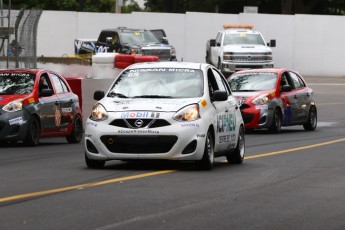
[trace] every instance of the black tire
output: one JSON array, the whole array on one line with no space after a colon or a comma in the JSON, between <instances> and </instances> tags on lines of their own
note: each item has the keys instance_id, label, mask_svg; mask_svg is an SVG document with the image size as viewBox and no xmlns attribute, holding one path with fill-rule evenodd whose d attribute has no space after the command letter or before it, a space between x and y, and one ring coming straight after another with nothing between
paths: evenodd
<instances>
[{"instance_id":1,"label":"black tire","mask_svg":"<svg viewBox=\"0 0 345 230\"><path fill-rule=\"evenodd\" d=\"M88 168L95 169L102 169L104 167L105 163L105 161L103 160L94 160L87 157L86 152L85 154L85 162Z\"/></svg>"},{"instance_id":2,"label":"black tire","mask_svg":"<svg viewBox=\"0 0 345 230\"><path fill-rule=\"evenodd\" d=\"M270 128L269 129L270 132L275 133L279 133L281 132L282 118L281 114L278 109L275 109L274 112L273 120Z\"/></svg>"},{"instance_id":3,"label":"black tire","mask_svg":"<svg viewBox=\"0 0 345 230\"><path fill-rule=\"evenodd\" d=\"M234 152L229 152L226 156L227 160L229 164L241 164L243 161L245 153L245 131L243 126L241 126L239 130L238 139L237 145Z\"/></svg>"},{"instance_id":4,"label":"black tire","mask_svg":"<svg viewBox=\"0 0 345 230\"><path fill-rule=\"evenodd\" d=\"M74 144L75 143L80 143L82 139L83 131L83 124L82 119L80 115L76 115L76 116L73 123L73 127L72 131L70 135L66 137L67 142L70 143Z\"/></svg>"},{"instance_id":5,"label":"black tire","mask_svg":"<svg viewBox=\"0 0 345 230\"><path fill-rule=\"evenodd\" d=\"M40 127L38 119L34 116L33 116L29 119L28 120L28 124L27 133L25 138L23 141L26 146L37 146L39 145L40 135Z\"/></svg>"},{"instance_id":6,"label":"black tire","mask_svg":"<svg viewBox=\"0 0 345 230\"><path fill-rule=\"evenodd\" d=\"M208 131L205 142L205 146L203 156L201 160L197 161L196 160L196 164L197 168L204 170L210 170L213 168L214 160L214 148L213 139L212 135L210 131Z\"/></svg>"},{"instance_id":7,"label":"black tire","mask_svg":"<svg viewBox=\"0 0 345 230\"><path fill-rule=\"evenodd\" d=\"M308 119L306 123L302 125L306 131L314 131L316 129L317 125L317 112L316 107L312 106L309 111Z\"/></svg>"}]
</instances>

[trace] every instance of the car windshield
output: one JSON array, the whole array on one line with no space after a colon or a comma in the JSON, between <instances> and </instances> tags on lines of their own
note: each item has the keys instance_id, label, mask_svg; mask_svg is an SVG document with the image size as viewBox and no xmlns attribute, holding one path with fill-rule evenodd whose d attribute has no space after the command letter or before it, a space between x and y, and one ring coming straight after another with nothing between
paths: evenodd
<instances>
[{"instance_id":1,"label":"car windshield","mask_svg":"<svg viewBox=\"0 0 345 230\"><path fill-rule=\"evenodd\" d=\"M123 43L140 44L159 43L160 43L156 36L154 36L154 34L149 31L131 31L129 32L124 32L120 33L121 38L123 42Z\"/></svg>"},{"instance_id":2,"label":"car windshield","mask_svg":"<svg viewBox=\"0 0 345 230\"><path fill-rule=\"evenodd\" d=\"M277 75L276 73L264 72L252 72L248 73L241 73L232 75L228 80L229 83L232 91L236 92L237 91L262 91L274 89L276 87Z\"/></svg>"},{"instance_id":3,"label":"car windshield","mask_svg":"<svg viewBox=\"0 0 345 230\"><path fill-rule=\"evenodd\" d=\"M1 72L0 75L0 95L9 95L24 94L28 94L32 92L33 90L35 80L35 76L34 74L15 72Z\"/></svg>"},{"instance_id":4,"label":"car windshield","mask_svg":"<svg viewBox=\"0 0 345 230\"><path fill-rule=\"evenodd\" d=\"M265 43L263 39L260 34L248 34L244 33L242 34L225 34L223 45L232 45L236 44L236 45L240 44L249 45L265 45Z\"/></svg>"},{"instance_id":5,"label":"car windshield","mask_svg":"<svg viewBox=\"0 0 345 230\"><path fill-rule=\"evenodd\" d=\"M126 70L120 75L111 88L108 94L108 97L133 98L186 98L201 97L203 94L203 74L201 70L181 68L144 68L140 69L130 69Z\"/></svg>"}]
</instances>

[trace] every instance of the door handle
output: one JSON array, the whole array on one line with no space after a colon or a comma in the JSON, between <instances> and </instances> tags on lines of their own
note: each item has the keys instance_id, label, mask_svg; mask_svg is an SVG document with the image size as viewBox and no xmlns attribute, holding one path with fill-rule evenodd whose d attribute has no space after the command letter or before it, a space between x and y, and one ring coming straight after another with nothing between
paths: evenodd
<instances>
[{"instance_id":1,"label":"door handle","mask_svg":"<svg viewBox=\"0 0 345 230\"><path fill-rule=\"evenodd\" d=\"M311 94L307 93L307 97L311 96L309 95Z\"/></svg>"},{"instance_id":2,"label":"door handle","mask_svg":"<svg viewBox=\"0 0 345 230\"><path fill-rule=\"evenodd\" d=\"M226 113L229 111L226 107L225 112Z\"/></svg>"},{"instance_id":3,"label":"door handle","mask_svg":"<svg viewBox=\"0 0 345 230\"><path fill-rule=\"evenodd\" d=\"M297 99L298 98L297 95L294 95L294 98Z\"/></svg>"},{"instance_id":4,"label":"door handle","mask_svg":"<svg viewBox=\"0 0 345 230\"><path fill-rule=\"evenodd\" d=\"M74 103L73 99L70 99L69 103L70 101L70 104L72 104Z\"/></svg>"}]
</instances>

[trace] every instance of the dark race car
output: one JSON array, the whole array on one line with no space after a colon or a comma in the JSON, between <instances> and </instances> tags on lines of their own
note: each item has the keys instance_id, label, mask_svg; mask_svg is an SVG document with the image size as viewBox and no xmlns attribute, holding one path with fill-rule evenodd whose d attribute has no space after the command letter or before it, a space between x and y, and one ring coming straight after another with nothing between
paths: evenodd
<instances>
[{"instance_id":1,"label":"dark race car","mask_svg":"<svg viewBox=\"0 0 345 230\"><path fill-rule=\"evenodd\" d=\"M286 69L253 69L236 72L227 79L229 83L232 91L239 103L246 130L263 128L267 128L274 133L279 133L282 126L303 125L304 129L309 131L315 130L317 125L317 109L312 89L308 87L305 81L300 74L294 71Z\"/></svg>"},{"instance_id":2,"label":"dark race car","mask_svg":"<svg viewBox=\"0 0 345 230\"><path fill-rule=\"evenodd\" d=\"M66 137L68 143L78 143L82 140L83 127L81 111L78 96L73 93L66 80L60 75L52 71L40 69L12 69L8 70L0 70L0 142L11 142L22 141L29 146L37 146L41 137Z\"/></svg>"}]
</instances>

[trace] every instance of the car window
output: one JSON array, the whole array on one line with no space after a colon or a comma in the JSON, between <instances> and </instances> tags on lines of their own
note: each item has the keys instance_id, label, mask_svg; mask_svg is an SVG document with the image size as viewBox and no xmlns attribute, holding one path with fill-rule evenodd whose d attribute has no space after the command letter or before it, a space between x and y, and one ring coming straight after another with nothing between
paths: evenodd
<instances>
[{"instance_id":1,"label":"car window","mask_svg":"<svg viewBox=\"0 0 345 230\"><path fill-rule=\"evenodd\" d=\"M230 92L230 91L227 84L222 76L216 69L213 68L211 69L217 83L218 87L218 89L222 91L226 91L229 96Z\"/></svg>"},{"instance_id":2,"label":"car window","mask_svg":"<svg viewBox=\"0 0 345 230\"><path fill-rule=\"evenodd\" d=\"M9 95L24 94L28 94L32 92L34 87L35 78L35 74L26 73L20 72L0 72L0 95Z\"/></svg>"},{"instance_id":3,"label":"car window","mask_svg":"<svg viewBox=\"0 0 345 230\"><path fill-rule=\"evenodd\" d=\"M39 92L41 92L41 90L46 89L50 89L54 92L52 85L47 73L43 73L40 77L39 88Z\"/></svg>"},{"instance_id":4,"label":"car window","mask_svg":"<svg viewBox=\"0 0 345 230\"><path fill-rule=\"evenodd\" d=\"M277 77L277 73L267 72L247 72L243 73L236 73L231 76L228 80L230 87L233 92L236 91L257 91L270 90L275 88L276 87Z\"/></svg>"},{"instance_id":5,"label":"car window","mask_svg":"<svg viewBox=\"0 0 345 230\"><path fill-rule=\"evenodd\" d=\"M223 33L218 32L216 39L216 44L221 44L222 34Z\"/></svg>"},{"instance_id":6,"label":"car window","mask_svg":"<svg viewBox=\"0 0 345 230\"><path fill-rule=\"evenodd\" d=\"M125 97L159 98L187 98L202 97L204 88L203 83L204 78L202 71L197 69L179 68L156 68L152 69L148 68L142 68L138 69L128 69L121 73L121 74L114 83L107 96L110 97L120 97L127 98Z\"/></svg>"},{"instance_id":7,"label":"car window","mask_svg":"<svg viewBox=\"0 0 345 230\"><path fill-rule=\"evenodd\" d=\"M54 85L58 95L59 94L60 94L69 92L68 88L64 82L57 75L53 74L51 74L51 76L53 80Z\"/></svg>"},{"instance_id":8,"label":"car window","mask_svg":"<svg viewBox=\"0 0 345 230\"><path fill-rule=\"evenodd\" d=\"M296 89L305 87L305 85L301 78L298 75L293 72L289 72L291 78Z\"/></svg>"}]
</instances>

